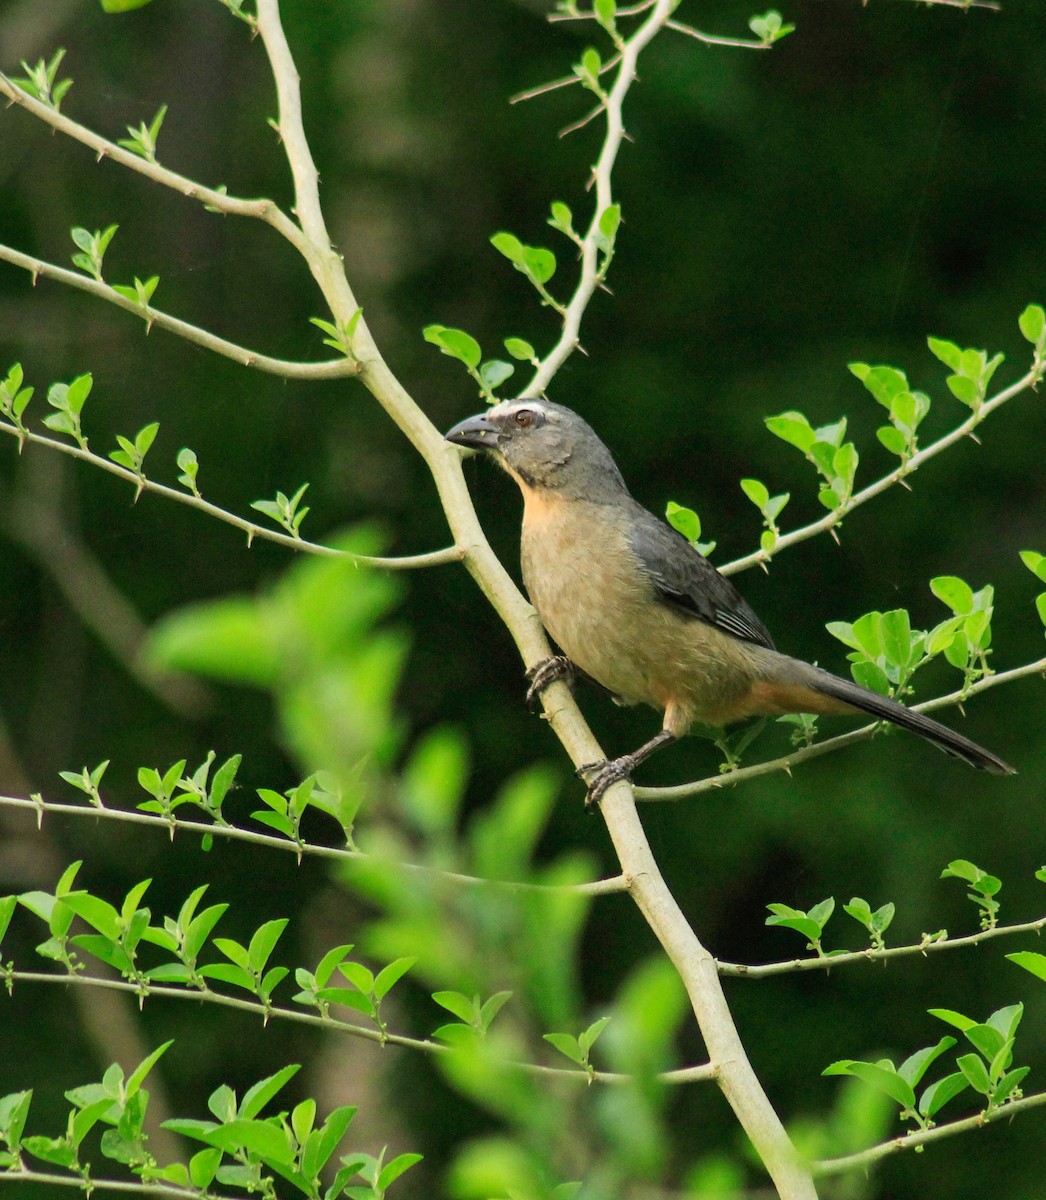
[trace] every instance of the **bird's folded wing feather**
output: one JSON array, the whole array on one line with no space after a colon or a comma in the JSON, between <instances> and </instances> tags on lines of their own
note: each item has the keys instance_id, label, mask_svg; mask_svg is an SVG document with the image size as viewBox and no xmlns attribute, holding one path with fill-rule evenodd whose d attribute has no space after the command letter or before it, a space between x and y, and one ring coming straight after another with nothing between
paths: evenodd
<instances>
[{"instance_id":1,"label":"bird's folded wing feather","mask_svg":"<svg viewBox=\"0 0 1046 1200\"><path fill-rule=\"evenodd\" d=\"M732 584L723 576L681 535L638 505L628 542L641 567L650 580L660 600L675 609L697 618L737 638L775 649L771 636L757 615Z\"/></svg>"}]
</instances>

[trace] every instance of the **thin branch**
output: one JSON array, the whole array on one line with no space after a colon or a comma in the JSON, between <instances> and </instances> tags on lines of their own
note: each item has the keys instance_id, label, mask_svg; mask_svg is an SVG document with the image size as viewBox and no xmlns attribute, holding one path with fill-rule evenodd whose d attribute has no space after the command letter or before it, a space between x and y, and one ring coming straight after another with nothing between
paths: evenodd
<instances>
[{"instance_id":1,"label":"thin branch","mask_svg":"<svg viewBox=\"0 0 1046 1200\"><path fill-rule=\"evenodd\" d=\"M677 6L678 0L656 0L649 15L620 48L620 61L614 83L606 97L605 106L607 127L603 145L593 171L595 198L593 218L580 246L581 274L577 288L564 313L562 331L557 343L544 359L521 394L523 398L541 396L558 370L578 346L581 321L591 299L601 282L600 259L600 219L613 202L611 178L618 152L625 135L622 114L624 99L636 77L637 60L641 52L664 26Z\"/></svg>"},{"instance_id":2,"label":"thin branch","mask_svg":"<svg viewBox=\"0 0 1046 1200\"><path fill-rule=\"evenodd\" d=\"M1046 1104L1046 1093L1037 1093L1019 1099L1007 1101L991 1112L985 1111L971 1117L936 1126L932 1129L915 1131L860 1152L837 1158L819 1161L812 1165L814 1174L819 1177L841 1174L859 1168L866 1169L881 1159L897 1152L917 1149L945 1138L979 1129L1000 1119L1009 1118L1029 1109Z\"/></svg>"},{"instance_id":3,"label":"thin branch","mask_svg":"<svg viewBox=\"0 0 1046 1200\"><path fill-rule=\"evenodd\" d=\"M77 1175L61 1175L29 1170L1 1170L0 1181L29 1182L72 1188L83 1191L89 1196L95 1191L109 1191L131 1193L142 1196L153 1196L183 1200L199 1200L205 1194L194 1188L183 1188L171 1184L156 1182L87 1178ZM242 1196L246 1199L246 1192Z\"/></svg>"},{"instance_id":4,"label":"thin branch","mask_svg":"<svg viewBox=\"0 0 1046 1200\"><path fill-rule=\"evenodd\" d=\"M86 802L73 804L47 801L35 795L31 798L0 795L0 807L35 810L40 825L45 814L85 816L142 825L163 833L172 838L177 831L192 835L221 837L248 842L269 848L294 853L299 859L305 856L352 862L380 862L408 873L431 874L452 883L470 886L487 886L516 891L562 892L593 896L627 892L629 881L622 875L576 884L552 884L484 878L424 865L380 859L359 850L295 841L229 824L218 824L95 805Z\"/></svg>"},{"instance_id":5,"label":"thin branch","mask_svg":"<svg viewBox=\"0 0 1046 1200\"><path fill-rule=\"evenodd\" d=\"M963 10L977 8L998 12L1002 10L1002 5L994 0L913 0L913 2L930 7L938 6L959 8Z\"/></svg>"},{"instance_id":6,"label":"thin branch","mask_svg":"<svg viewBox=\"0 0 1046 1200\"><path fill-rule=\"evenodd\" d=\"M273 227L301 252L305 252L305 240L301 230L271 199L241 199L208 187L146 159L114 143L36 99L20 88L10 77L0 71L0 94L57 130L94 150L99 159L108 158L158 183L223 213L259 219Z\"/></svg>"},{"instance_id":7,"label":"thin branch","mask_svg":"<svg viewBox=\"0 0 1046 1200\"><path fill-rule=\"evenodd\" d=\"M526 101L559 89L574 85L580 85L581 79L576 73L525 90L510 97L509 103L514 104ZM598 75L600 76L614 69L621 60L620 54L616 54L601 65Z\"/></svg>"},{"instance_id":8,"label":"thin branch","mask_svg":"<svg viewBox=\"0 0 1046 1200\"><path fill-rule=\"evenodd\" d=\"M360 366L354 359L346 357L320 362L302 362L277 359L253 351L219 337L204 329L181 320L151 306L145 307L122 295L109 285L86 275L41 260L4 245L0 245L0 258L31 273L34 285L38 277L48 278L85 292L123 309L145 321L147 334L153 325L166 329L188 341L246 366L287 378L309 380L319 380L349 377L359 374Z\"/></svg>"},{"instance_id":9,"label":"thin branch","mask_svg":"<svg viewBox=\"0 0 1046 1200\"><path fill-rule=\"evenodd\" d=\"M179 988L167 985L149 985L145 994L139 984L98 976L3 970L0 974L0 981L88 986L133 993L140 999L158 997L211 1003L258 1015L266 1022L274 1018L325 1029L330 1032L343 1033L383 1045L387 1044L438 1055L451 1051L452 1047L445 1043L381 1031L329 1016L264 1004L207 989ZM591 1075L582 1068L561 1068L523 1061L508 1061L503 1066L544 1077L611 1084L630 1083L632 1076L616 1072L594 1071ZM655 1078L669 1084L711 1081L716 1073L710 1063L660 1072Z\"/></svg>"},{"instance_id":10,"label":"thin branch","mask_svg":"<svg viewBox=\"0 0 1046 1200\"><path fill-rule=\"evenodd\" d=\"M707 34L693 27L674 20L670 20L665 23L667 28L695 39L705 44L759 50L772 50L772 43L762 39L743 39Z\"/></svg>"},{"instance_id":11,"label":"thin branch","mask_svg":"<svg viewBox=\"0 0 1046 1200\"><path fill-rule=\"evenodd\" d=\"M20 430L0 418L0 433L8 434L19 440L41 445L89 463L132 484L137 491L153 493L197 509L248 534L248 546L256 538L271 541L297 551L347 560L364 566L395 570L419 569L461 561L464 552L456 546L412 556L366 556L312 542L257 524L228 511L187 491L182 491L140 476L101 455L45 435Z\"/></svg>"},{"instance_id":12,"label":"thin branch","mask_svg":"<svg viewBox=\"0 0 1046 1200\"><path fill-rule=\"evenodd\" d=\"M572 21L597 20L593 11L580 11L575 13L567 13L557 12L549 14L547 19L551 23L556 23ZM643 0L633 5L616 7L615 16L618 18L638 15L654 6L657 0Z\"/></svg>"},{"instance_id":13,"label":"thin branch","mask_svg":"<svg viewBox=\"0 0 1046 1200\"><path fill-rule=\"evenodd\" d=\"M983 420L992 412L1023 391L1034 388L1043 376L1043 365L1037 362L1023 377L988 400L952 431L920 450L904 463L860 491L855 493L837 509L830 512L824 517L778 538L772 552L760 550L718 567L721 574L728 575L768 562L782 550L840 525L845 516L861 505L878 496L894 485L903 481L927 461L973 433Z\"/></svg>"},{"instance_id":14,"label":"thin branch","mask_svg":"<svg viewBox=\"0 0 1046 1200\"><path fill-rule=\"evenodd\" d=\"M905 946L830 954L815 958L790 960L756 965L737 964L719 961L718 966L721 975L750 979L759 979L788 973L815 970L831 970L837 966L846 966L861 962L882 962L894 958L915 955L926 955L937 951L968 947L993 938L1031 932L1040 933L1046 926L1046 916L1029 922L994 927L957 938L932 938L928 936L918 943Z\"/></svg>"},{"instance_id":15,"label":"thin branch","mask_svg":"<svg viewBox=\"0 0 1046 1200\"><path fill-rule=\"evenodd\" d=\"M877 722L799 749L778 758L689 783L666 787L635 787L636 798L645 801L673 801L736 785L761 776L781 771L791 772L793 766L867 739L884 727ZM1032 675L1046 676L1046 657L1022 666L988 676L965 688L909 707L914 711L925 712L964 702L969 697L993 687Z\"/></svg>"},{"instance_id":16,"label":"thin branch","mask_svg":"<svg viewBox=\"0 0 1046 1200\"><path fill-rule=\"evenodd\" d=\"M304 129L300 89L300 79L281 22L278 0L257 0L257 27L267 54L276 86L279 111L277 123L294 182L295 198L294 210L304 233L314 247L331 246L319 198L319 176Z\"/></svg>"},{"instance_id":17,"label":"thin branch","mask_svg":"<svg viewBox=\"0 0 1046 1200\"><path fill-rule=\"evenodd\" d=\"M334 249L324 219L319 193L319 176L304 128L299 75L282 26L278 0L257 0L256 26L269 60L276 88L278 105L278 128L292 177L295 193L294 211L301 224L303 243L299 249L338 323L344 323L354 318L360 309L346 276L342 259ZM361 362L380 356L364 319L358 317L352 343L354 357Z\"/></svg>"}]
</instances>

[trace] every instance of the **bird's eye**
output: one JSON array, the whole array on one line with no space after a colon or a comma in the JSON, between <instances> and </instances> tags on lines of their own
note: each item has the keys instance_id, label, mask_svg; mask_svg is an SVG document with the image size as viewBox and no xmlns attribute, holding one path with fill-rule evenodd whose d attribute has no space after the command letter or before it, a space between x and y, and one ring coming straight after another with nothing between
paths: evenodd
<instances>
[{"instance_id":1,"label":"bird's eye","mask_svg":"<svg viewBox=\"0 0 1046 1200\"><path fill-rule=\"evenodd\" d=\"M532 410L522 409L513 414L514 423L520 428L528 428L533 424L534 416Z\"/></svg>"}]
</instances>

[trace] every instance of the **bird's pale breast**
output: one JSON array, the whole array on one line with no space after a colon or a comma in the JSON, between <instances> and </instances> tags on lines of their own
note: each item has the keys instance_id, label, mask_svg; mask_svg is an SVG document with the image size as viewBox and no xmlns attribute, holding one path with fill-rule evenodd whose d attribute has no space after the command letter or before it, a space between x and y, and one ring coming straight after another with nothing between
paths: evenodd
<instances>
[{"instance_id":1,"label":"bird's pale breast","mask_svg":"<svg viewBox=\"0 0 1046 1200\"><path fill-rule=\"evenodd\" d=\"M618 511L611 507L561 498L554 493L524 488L525 506L521 556L524 581L532 601L551 637L575 664L627 703L645 702L666 711L666 726L681 734L693 720L716 724L728 722L760 673L757 649L661 602L630 548Z\"/></svg>"}]
</instances>

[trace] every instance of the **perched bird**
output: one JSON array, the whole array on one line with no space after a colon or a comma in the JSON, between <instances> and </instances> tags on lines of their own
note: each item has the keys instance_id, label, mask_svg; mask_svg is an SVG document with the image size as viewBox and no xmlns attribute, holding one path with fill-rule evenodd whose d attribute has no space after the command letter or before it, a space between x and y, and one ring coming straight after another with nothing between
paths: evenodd
<instances>
[{"instance_id":1,"label":"perched bird","mask_svg":"<svg viewBox=\"0 0 1046 1200\"><path fill-rule=\"evenodd\" d=\"M521 553L523 581L546 630L567 657L546 660L532 672L532 693L576 666L626 704L647 703L664 712L663 731L629 755L580 768L589 779L588 804L597 803L611 784L626 777L653 752L683 736L694 721L720 727L757 715L866 713L912 731L973 766L998 774L1014 773L1012 767L971 740L893 700L777 651L766 627L735 587L678 533L633 499L607 447L583 419L566 407L543 400L506 401L459 423L445 435L454 444L489 452L520 486L524 501Z\"/></svg>"}]
</instances>

